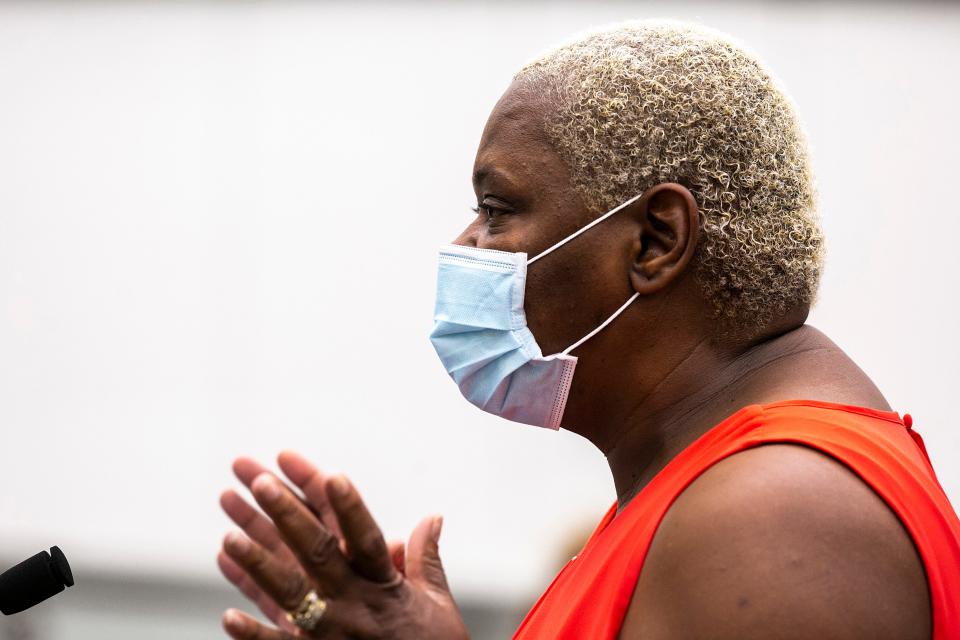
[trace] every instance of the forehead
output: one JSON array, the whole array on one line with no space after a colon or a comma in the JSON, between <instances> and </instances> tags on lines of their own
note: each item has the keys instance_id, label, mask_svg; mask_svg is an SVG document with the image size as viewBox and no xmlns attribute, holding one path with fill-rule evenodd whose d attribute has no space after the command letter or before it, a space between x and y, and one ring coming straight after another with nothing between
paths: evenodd
<instances>
[{"instance_id":1,"label":"forehead","mask_svg":"<svg viewBox=\"0 0 960 640\"><path fill-rule=\"evenodd\" d=\"M566 167L550 142L544 128L549 106L532 88L521 86L514 83L503 95L492 110L483 132L474 165L474 184L496 177L525 183L531 186L568 179Z\"/></svg>"}]
</instances>

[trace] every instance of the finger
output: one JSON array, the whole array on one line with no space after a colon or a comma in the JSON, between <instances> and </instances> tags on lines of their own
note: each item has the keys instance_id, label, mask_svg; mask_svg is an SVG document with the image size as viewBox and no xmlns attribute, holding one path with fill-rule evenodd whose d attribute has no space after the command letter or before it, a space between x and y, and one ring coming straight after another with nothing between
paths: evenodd
<instances>
[{"instance_id":1,"label":"finger","mask_svg":"<svg viewBox=\"0 0 960 640\"><path fill-rule=\"evenodd\" d=\"M232 466L232 470L236 476L243 484L249 488L256 477L262 473L270 471L254 459L244 456L242 456L235 459Z\"/></svg>"},{"instance_id":2,"label":"finger","mask_svg":"<svg viewBox=\"0 0 960 640\"><path fill-rule=\"evenodd\" d=\"M300 561L301 566L323 586L327 593L338 593L352 577L352 570L341 550L338 538L321 525L313 513L280 481L268 473L263 473L253 481L252 490L255 498L260 506L273 521L287 545Z\"/></svg>"},{"instance_id":3,"label":"finger","mask_svg":"<svg viewBox=\"0 0 960 640\"><path fill-rule=\"evenodd\" d=\"M239 494L232 490L222 492L220 499L221 506L226 513L249 537L280 558L292 564L296 561L291 551L287 548L275 526L262 514L244 500Z\"/></svg>"},{"instance_id":4,"label":"finger","mask_svg":"<svg viewBox=\"0 0 960 640\"><path fill-rule=\"evenodd\" d=\"M228 634L236 640L295 640L296 636L282 630L266 627L249 616L235 609L230 609L223 615L223 625Z\"/></svg>"},{"instance_id":5,"label":"finger","mask_svg":"<svg viewBox=\"0 0 960 640\"><path fill-rule=\"evenodd\" d=\"M272 555L240 532L232 532L224 538L223 549L232 560L249 575L260 589L265 593L283 610L287 611L296 609L310 590L309 579L298 569L294 569L280 562Z\"/></svg>"},{"instance_id":6,"label":"finger","mask_svg":"<svg viewBox=\"0 0 960 640\"><path fill-rule=\"evenodd\" d=\"M302 456L294 451L284 451L279 454L277 459L279 467L291 482L301 489L308 503L320 519L322 524L337 536L341 537L339 526L329 501L325 486L326 477L318 468Z\"/></svg>"},{"instance_id":7,"label":"finger","mask_svg":"<svg viewBox=\"0 0 960 640\"><path fill-rule=\"evenodd\" d=\"M252 484L255 479L263 473L268 473L275 476L271 471L252 458L242 456L235 460L232 467L235 475L246 487L252 491ZM297 498L306 504L309 510L314 511L314 507L294 492L291 491ZM321 514L315 513L319 518Z\"/></svg>"},{"instance_id":8,"label":"finger","mask_svg":"<svg viewBox=\"0 0 960 640\"><path fill-rule=\"evenodd\" d=\"M392 540L387 542L388 552L395 568L400 574L405 574L405 543L401 540Z\"/></svg>"},{"instance_id":9,"label":"finger","mask_svg":"<svg viewBox=\"0 0 960 640\"><path fill-rule=\"evenodd\" d=\"M406 575L411 580L434 591L448 593L449 589L439 554L438 543L442 527L442 516L431 516L421 521L413 531L407 549Z\"/></svg>"},{"instance_id":10,"label":"finger","mask_svg":"<svg viewBox=\"0 0 960 640\"><path fill-rule=\"evenodd\" d=\"M228 556L225 552L221 551L218 555L217 560L218 567L226 579L237 587L248 599L256 604L266 618L281 626L285 623L289 623L284 616L285 612L265 593L255 583L239 565Z\"/></svg>"},{"instance_id":11,"label":"finger","mask_svg":"<svg viewBox=\"0 0 960 640\"><path fill-rule=\"evenodd\" d=\"M392 583L402 579L395 567L379 527L369 512L359 494L346 477L338 475L327 480L326 488L341 528L351 564L361 575L375 582Z\"/></svg>"}]
</instances>

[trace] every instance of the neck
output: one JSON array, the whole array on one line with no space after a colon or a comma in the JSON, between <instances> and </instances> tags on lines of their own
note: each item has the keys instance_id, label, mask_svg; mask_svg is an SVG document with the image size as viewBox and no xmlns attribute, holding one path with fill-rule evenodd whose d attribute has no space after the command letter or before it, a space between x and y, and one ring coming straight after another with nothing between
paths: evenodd
<instances>
[{"instance_id":1,"label":"neck","mask_svg":"<svg viewBox=\"0 0 960 640\"><path fill-rule=\"evenodd\" d=\"M644 389L643 380L635 379L619 389L611 388L591 405L606 409L589 413L602 418L590 424L590 433L582 433L606 454L612 472L618 498L618 510L622 509L639 491L681 451L722 420L744 406L785 398L771 394L783 393L783 387L771 381L781 380L806 353L828 349L819 338L831 343L814 329L801 325L740 350L726 351L705 340L692 342L686 349L672 351L674 361L662 376ZM634 367L633 371L644 372L643 368Z\"/></svg>"}]
</instances>

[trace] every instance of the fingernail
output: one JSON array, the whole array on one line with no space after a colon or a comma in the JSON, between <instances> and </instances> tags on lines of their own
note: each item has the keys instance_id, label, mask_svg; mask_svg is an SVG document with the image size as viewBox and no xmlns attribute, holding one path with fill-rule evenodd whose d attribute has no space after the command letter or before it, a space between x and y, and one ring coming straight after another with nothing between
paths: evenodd
<instances>
[{"instance_id":1,"label":"fingernail","mask_svg":"<svg viewBox=\"0 0 960 640\"><path fill-rule=\"evenodd\" d=\"M348 483L344 477L340 476L334 476L330 481L330 489L334 495L341 498L347 495L349 488Z\"/></svg>"},{"instance_id":2,"label":"fingernail","mask_svg":"<svg viewBox=\"0 0 960 640\"><path fill-rule=\"evenodd\" d=\"M438 544L441 533L443 522L443 516L436 516L433 521L432 526L431 532L431 536L434 542Z\"/></svg>"},{"instance_id":3,"label":"fingernail","mask_svg":"<svg viewBox=\"0 0 960 640\"><path fill-rule=\"evenodd\" d=\"M281 493L279 484L273 477L268 474L264 473L255 480L260 497L268 501L275 501L280 497Z\"/></svg>"},{"instance_id":4,"label":"fingernail","mask_svg":"<svg viewBox=\"0 0 960 640\"><path fill-rule=\"evenodd\" d=\"M239 532L233 531L228 534L227 538L227 542L231 549L239 553L243 554L248 552L250 548L250 544L246 536Z\"/></svg>"},{"instance_id":5,"label":"fingernail","mask_svg":"<svg viewBox=\"0 0 960 640\"><path fill-rule=\"evenodd\" d=\"M237 631L243 631L246 626L246 621L236 610L230 609L224 614L224 620L226 625Z\"/></svg>"}]
</instances>

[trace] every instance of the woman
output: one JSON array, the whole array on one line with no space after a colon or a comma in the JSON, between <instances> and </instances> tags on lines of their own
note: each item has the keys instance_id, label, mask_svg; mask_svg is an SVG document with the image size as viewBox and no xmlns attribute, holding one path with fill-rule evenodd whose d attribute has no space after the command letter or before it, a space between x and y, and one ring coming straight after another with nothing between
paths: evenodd
<instances>
[{"instance_id":1,"label":"woman","mask_svg":"<svg viewBox=\"0 0 960 640\"><path fill-rule=\"evenodd\" d=\"M516 638L960 638L960 524L936 479L908 416L894 414L870 379L822 333L804 324L815 295L823 259L809 159L792 105L755 58L720 34L674 23L640 22L580 37L524 66L494 109L482 135L473 173L478 216L441 255L433 343L448 372L471 403L515 422L576 431L605 452L618 498L579 555L564 568L520 626ZM325 478L307 460L286 452L278 462L303 499L253 461L240 458L234 468L268 517L227 491L223 508L246 532L228 535L219 559L222 571L278 625L271 628L231 609L224 626L233 638L462 638L468 636L446 584L437 548L441 519L424 519L404 546L388 545L347 478Z\"/></svg>"}]
</instances>

